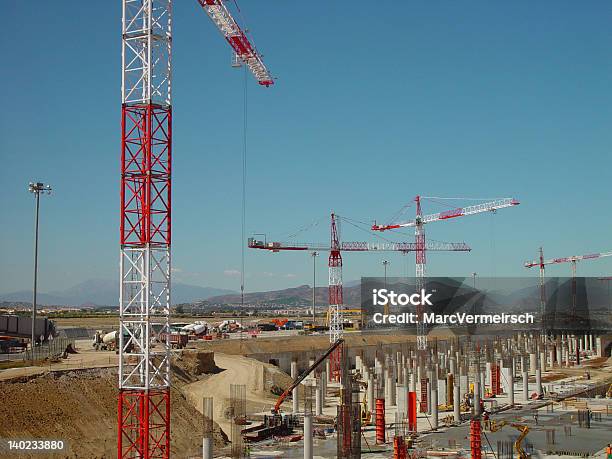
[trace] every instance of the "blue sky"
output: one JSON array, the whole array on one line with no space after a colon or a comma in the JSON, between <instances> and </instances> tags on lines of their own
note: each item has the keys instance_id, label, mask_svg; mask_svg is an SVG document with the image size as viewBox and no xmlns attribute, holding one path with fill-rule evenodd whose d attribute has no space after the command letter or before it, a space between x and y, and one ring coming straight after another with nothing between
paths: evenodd
<instances>
[{"instance_id":1,"label":"blue sky","mask_svg":"<svg viewBox=\"0 0 612 459\"><path fill-rule=\"evenodd\" d=\"M240 5L257 45L278 82L268 90L249 80L248 232L264 232L272 239L321 218L324 222L299 238L306 241L328 240L327 214L332 210L359 221L384 220L416 196L518 197L523 205L491 215L482 215L427 226L428 238L468 242L474 250L469 254L430 254L428 271L433 275L526 275L522 262L534 257L540 244L550 258L612 249L611 174L612 114L612 2L530 1L496 2L482 1L292 2L243 0ZM118 264L120 97L120 2L43 1L4 1L0 7L4 18L1 34L3 109L0 113L0 152L2 159L0 205L0 292L19 290L31 285L33 200L26 183L34 179L51 183L56 191L41 204L40 290L64 289L88 278L115 278ZM239 289L241 176L243 74L230 66L230 51L195 0L174 2L174 99L173 252L176 282ZM306 253L271 254L247 251L246 290L281 288L311 282L311 259ZM409 259L398 254L347 254L344 275L347 280L382 274L381 260L390 259L389 275L404 275ZM612 275L612 257L579 265L581 275ZM362 239L368 236L344 224L343 239ZM569 275L569 266L550 267L549 275ZM318 279L326 281L326 260L318 259Z\"/></svg>"}]
</instances>

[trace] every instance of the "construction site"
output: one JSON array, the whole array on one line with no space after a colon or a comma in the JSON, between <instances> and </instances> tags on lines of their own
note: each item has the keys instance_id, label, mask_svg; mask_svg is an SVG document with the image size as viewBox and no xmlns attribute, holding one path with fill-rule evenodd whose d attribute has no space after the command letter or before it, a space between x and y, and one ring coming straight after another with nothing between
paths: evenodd
<instances>
[{"instance_id":1,"label":"construction site","mask_svg":"<svg viewBox=\"0 0 612 459\"><path fill-rule=\"evenodd\" d=\"M362 209L372 219L365 223L325 209L323 242L306 242L309 226L278 240L261 233L247 234L247 84L251 81L258 91L273 91L279 83L266 64L271 61L282 75L283 60L258 51L242 14L263 6L226 0L197 0L188 5L219 33L218 42L206 44L227 48L229 65L244 70L244 113L233 113L231 122L219 115L219 123L231 123L242 143L240 187L228 186L224 193L240 196L240 227L240 269L223 272L241 282L230 304L238 311L197 315L173 301L173 276L181 271L173 265L172 242L183 237L172 215L172 205L184 206L173 197L173 94L195 90L173 82L173 34L183 26L173 15L174 0L121 0L121 17L114 18L121 43L121 97L115 102L122 116L117 122L120 191L116 199L119 262L116 306L100 314L51 317L37 312L39 200L52 189L40 181L29 184L36 201L34 281L31 317L17 310L0 316L0 458L38 457L143 459L316 458L433 458L512 459L576 457L612 458L612 320L609 276L579 277L577 267L612 257L612 250L547 259L539 241L512 245L536 256L512 268L526 277L486 276L466 271L460 276L434 277L428 273L429 256L467 257L473 251L486 251L501 266L507 261L480 241L444 242L426 237L426 227L456 229L459 225L500 213L504 246L527 218L519 215L529 200L513 196L483 199L413 195L391 198L400 211L381 222L376 208ZM272 263L303 263L292 256L301 253L312 268L312 307L265 315L249 302L248 270L265 272L263 257L275 253ZM358 293L345 297L346 257L376 259L376 269L359 271ZM319 298L315 278L317 255L327 263L323 305ZM406 264L401 276L388 276L389 258L400 255ZM361 240L344 240L343 226L366 235ZM201 238L188 251L194 258L205 252ZM249 208L276 206L252 196ZM566 277L551 277L547 269L566 267ZM282 214L264 230L274 231L286 217ZM304 173L285 164L282 175ZM368 277L382 268L385 277ZM214 225L231 225L220 218ZM251 268L244 268L248 252Z\"/></svg>"}]
</instances>

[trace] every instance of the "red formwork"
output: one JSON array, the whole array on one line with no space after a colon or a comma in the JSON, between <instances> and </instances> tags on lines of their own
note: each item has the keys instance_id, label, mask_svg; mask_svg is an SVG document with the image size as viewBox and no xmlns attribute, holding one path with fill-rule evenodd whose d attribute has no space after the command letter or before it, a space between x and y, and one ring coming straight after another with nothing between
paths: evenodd
<instances>
[{"instance_id":1,"label":"red formwork","mask_svg":"<svg viewBox=\"0 0 612 459\"><path fill-rule=\"evenodd\" d=\"M481 459L481 425L479 420L473 419L470 423L470 439L471 455L471 459Z\"/></svg>"},{"instance_id":2,"label":"red formwork","mask_svg":"<svg viewBox=\"0 0 612 459\"><path fill-rule=\"evenodd\" d=\"M330 370L329 381L337 382L341 382L342 364L342 346L338 346L329 356L330 365Z\"/></svg>"},{"instance_id":3,"label":"red formwork","mask_svg":"<svg viewBox=\"0 0 612 459\"><path fill-rule=\"evenodd\" d=\"M385 400L377 397L376 402L376 415L375 424L376 444L382 444L386 443L385 417Z\"/></svg>"},{"instance_id":4,"label":"red formwork","mask_svg":"<svg viewBox=\"0 0 612 459\"><path fill-rule=\"evenodd\" d=\"M395 436L393 441L394 445L394 453L393 458L396 459L406 459L407 457L407 451L405 442L404 437L400 436Z\"/></svg>"},{"instance_id":5,"label":"red formwork","mask_svg":"<svg viewBox=\"0 0 612 459\"><path fill-rule=\"evenodd\" d=\"M119 425L118 444L118 458L125 459L129 458L168 459L170 455L170 394L169 389L157 390L130 390L124 389L119 392L118 403L118 421Z\"/></svg>"},{"instance_id":6,"label":"red formwork","mask_svg":"<svg viewBox=\"0 0 612 459\"><path fill-rule=\"evenodd\" d=\"M416 392L408 392L408 430L411 432L417 432L417 396Z\"/></svg>"},{"instance_id":7,"label":"red formwork","mask_svg":"<svg viewBox=\"0 0 612 459\"><path fill-rule=\"evenodd\" d=\"M422 378L420 382L421 397L420 408L420 413L424 413L428 412L428 403L427 390L428 378Z\"/></svg>"},{"instance_id":8,"label":"red formwork","mask_svg":"<svg viewBox=\"0 0 612 459\"><path fill-rule=\"evenodd\" d=\"M491 392L493 395L497 395L501 394L501 387L500 368L497 364L493 364L491 367Z\"/></svg>"}]
</instances>

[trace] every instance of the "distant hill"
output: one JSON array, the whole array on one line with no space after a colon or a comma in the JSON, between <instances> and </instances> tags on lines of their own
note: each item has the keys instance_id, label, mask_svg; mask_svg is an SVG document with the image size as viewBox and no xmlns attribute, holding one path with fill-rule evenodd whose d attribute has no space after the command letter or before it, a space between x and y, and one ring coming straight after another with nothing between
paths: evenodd
<instances>
[{"instance_id":1,"label":"distant hill","mask_svg":"<svg viewBox=\"0 0 612 459\"><path fill-rule=\"evenodd\" d=\"M117 306L119 291L118 282L105 279L90 279L64 290L37 293L37 303L43 305L55 305L80 306L84 304L102 306ZM188 303L211 298L209 297L236 293L231 290L208 287L203 287L178 283L172 283L172 304ZM32 290L7 293L0 294L0 301L15 302L32 302Z\"/></svg>"},{"instance_id":2,"label":"distant hill","mask_svg":"<svg viewBox=\"0 0 612 459\"><path fill-rule=\"evenodd\" d=\"M245 293L245 303L262 306L271 305L311 306L312 302L312 288L308 285L302 285L297 287L273 291ZM348 287L344 286L343 290L344 304L350 306L358 306L360 303L360 286L356 286ZM239 304L241 299L239 294L226 294L209 298L206 302L217 304ZM328 287L316 287L316 304L319 306L328 304Z\"/></svg>"}]
</instances>

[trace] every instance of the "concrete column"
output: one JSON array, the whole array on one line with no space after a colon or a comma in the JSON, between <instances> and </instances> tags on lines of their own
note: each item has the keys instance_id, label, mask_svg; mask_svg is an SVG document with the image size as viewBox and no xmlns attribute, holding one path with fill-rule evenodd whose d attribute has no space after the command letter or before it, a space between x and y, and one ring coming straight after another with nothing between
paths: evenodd
<instances>
[{"instance_id":1,"label":"concrete column","mask_svg":"<svg viewBox=\"0 0 612 459\"><path fill-rule=\"evenodd\" d=\"M562 358L562 348L560 344L558 344L555 346L556 354L556 362L558 367L561 367L563 359Z\"/></svg>"},{"instance_id":2,"label":"concrete column","mask_svg":"<svg viewBox=\"0 0 612 459\"><path fill-rule=\"evenodd\" d=\"M449 372L455 375L457 374L456 361L454 357L450 357L449 360L449 364L450 368Z\"/></svg>"},{"instance_id":3,"label":"concrete column","mask_svg":"<svg viewBox=\"0 0 612 459\"><path fill-rule=\"evenodd\" d=\"M357 354L355 357L355 367L357 372L362 372L362 359L361 355Z\"/></svg>"},{"instance_id":4,"label":"concrete column","mask_svg":"<svg viewBox=\"0 0 612 459\"><path fill-rule=\"evenodd\" d=\"M485 365L486 370L485 371L485 375L484 373L485 379L484 384L488 386L492 385L491 384L491 373L492 363L488 361L487 361Z\"/></svg>"},{"instance_id":5,"label":"concrete column","mask_svg":"<svg viewBox=\"0 0 612 459\"><path fill-rule=\"evenodd\" d=\"M213 439L211 438L203 438L202 449L202 453L203 459L213 459Z\"/></svg>"},{"instance_id":6,"label":"concrete column","mask_svg":"<svg viewBox=\"0 0 612 459\"><path fill-rule=\"evenodd\" d=\"M602 342L602 338L600 337L596 337L595 341L596 351L596 356L599 357L603 357L603 351Z\"/></svg>"},{"instance_id":7,"label":"concrete column","mask_svg":"<svg viewBox=\"0 0 612 459\"><path fill-rule=\"evenodd\" d=\"M554 347L551 347L549 350L549 354L548 356L550 369L551 368L554 366L555 354L555 352ZM546 366L543 365L542 368L545 372L546 370Z\"/></svg>"},{"instance_id":8,"label":"concrete column","mask_svg":"<svg viewBox=\"0 0 612 459\"><path fill-rule=\"evenodd\" d=\"M325 399L326 399L328 383L329 379L328 378L328 374L326 370L323 370L320 379L322 388L321 390L322 394L323 406L325 403Z\"/></svg>"},{"instance_id":9,"label":"concrete column","mask_svg":"<svg viewBox=\"0 0 612 459\"><path fill-rule=\"evenodd\" d=\"M369 377L367 383L368 384L367 389L367 404L368 408L372 413L374 408L375 403L374 384L374 379L372 375L369 375Z\"/></svg>"},{"instance_id":10,"label":"concrete column","mask_svg":"<svg viewBox=\"0 0 612 459\"><path fill-rule=\"evenodd\" d=\"M454 421L456 422L460 422L461 418L460 405L460 389L458 385L454 385L453 390L453 405Z\"/></svg>"},{"instance_id":11,"label":"concrete column","mask_svg":"<svg viewBox=\"0 0 612 459\"><path fill-rule=\"evenodd\" d=\"M409 376L409 391L412 392L416 392L416 378L414 373L411 373Z\"/></svg>"},{"instance_id":12,"label":"concrete column","mask_svg":"<svg viewBox=\"0 0 612 459\"><path fill-rule=\"evenodd\" d=\"M304 459L313 459L313 428L312 417L307 414L304 417Z\"/></svg>"},{"instance_id":13,"label":"concrete column","mask_svg":"<svg viewBox=\"0 0 612 459\"><path fill-rule=\"evenodd\" d=\"M529 355L529 374L534 375L535 375L535 370L537 366L537 353L532 351Z\"/></svg>"},{"instance_id":14,"label":"concrete column","mask_svg":"<svg viewBox=\"0 0 612 459\"><path fill-rule=\"evenodd\" d=\"M514 364L512 364L512 366L507 370L508 383L509 393L508 391L509 399L509 404L513 406L515 402L514 397Z\"/></svg>"},{"instance_id":15,"label":"concrete column","mask_svg":"<svg viewBox=\"0 0 612 459\"><path fill-rule=\"evenodd\" d=\"M480 405L481 396L480 391L480 381L475 379L474 384L473 402L474 408L474 414L475 416L479 416L481 414ZM478 379L480 379L479 376Z\"/></svg>"},{"instance_id":16,"label":"concrete column","mask_svg":"<svg viewBox=\"0 0 612 459\"><path fill-rule=\"evenodd\" d=\"M299 411L299 396L298 392L299 386L292 390L292 410L293 414L297 414ZM291 364L291 377L294 381L298 376L297 361L292 359Z\"/></svg>"},{"instance_id":17,"label":"concrete column","mask_svg":"<svg viewBox=\"0 0 612 459\"><path fill-rule=\"evenodd\" d=\"M403 384L404 382L403 380L402 382L403 376L403 367L404 367L402 354L398 351L396 354L396 378L398 383Z\"/></svg>"},{"instance_id":18,"label":"concrete column","mask_svg":"<svg viewBox=\"0 0 612 459\"><path fill-rule=\"evenodd\" d=\"M528 401L529 400L529 396L528 377L528 372L523 370L522 374L523 390L523 395L524 401Z\"/></svg>"},{"instance_id":19,"label":"concrete column","mask_svg":"<svg viewBox=\"0 0 612 459\"><path fill-rule=\"evenodd\" d=\"M316 416L322 415L323 404L322 401L322 389L320 384L317 384L315 390L315 415L318 415Z\"/></svg>"},{"instance_id":20,"label":"concrete column","mask_svg":"<svg viewBox=\"0 0 612 459\"><path fill-rule=\"evenodd\" d=\"M438 429L438 394L436 381L429 385L433 386L432 387L430 400L431 412L431 423L433 429Z\"/></svg>"},{"instance_id":21,"label":"concrete column","mask_svg":"<svg viewBox=\"0 0 612 459\"><path fill-rule=\"evenodd\" d=\"M428 380L427 385L427 399L428 403L427 408L427 412L428 414L432 414L432 402L431 404L432 396L432 391L434 390L433 385L433 372L430 368L427 372L427 376Z\"/></svg>"},{"instance_id":22,"label":"concrete column","mask_svg":"<svg viewBox=\"0 0 612 459\"><path fill-rule=\"evenodd\" d=\"M397 384L397 412L400 418L400 419L404 419L407 415L408 390L408 386L404 384Z\"/></svg>"},{"instance_id":23,"label":"concrete column","mask_svg":"<svg viewBox=\"0 0 612 459\"><path fill-rule=\"evenodd\" d=\"M594 345L593 334L589 334L589 346L591 353L592 355L594 350Z\"/></svg>"},{"instance_id":24,"label":"concrete column","mask_svg":"<svg viewBox=\"0 0 612 459\"><path fill-rule=\"evenodd\" d=\"M539 368L537 369L536 370L536 392L538 395L542 395L543 391L542 386L541 369Z\"/></svg>"},{"instance_id":25,"label":"concrete column","mask_svg":"<svg viewBox=\"0 0 612 459\"><path fill-rule=\"evenodd\" d=\"M438 399L438 403L441 405L446 405L450 402L449 401L447 397L447 383L446 379L438 379L437 383Z\"/></svg>"},{"instance_id":26,"label":"concrete column","mask_svg":"<svg viewBox=\"0 0 612 459\"><path fill-rule=\"evenodd\" d=\"M397 401L396 398L396 384L393 380L393 378L391 374L390 373L387 381L386 382L387 387L388 385L388 390L389 396L386 401L387 404L388 402L388 406L396 406Z\"/></svg>"},{"instance_id":27,"label":"concrete column","mask_svg":"<svg viewBox=\"0 0 612 459\"><path fill-rule=\"evenodd\" d=\"M485 374L481 372L480 375L480 392L481 398L484 398L485 394Z\"/></svg>"},{"instance_id":28,"label":"concrete column","mask_svg":"<svg viewBox=\"0 0 612 459\"><path fill-rule=\"evenodd\" d=\"M469 391L469 384L468 377L466 374L462 374L461 373L459 382L460 390L460 397L464 397Z\"/></svg>"}]
</instances>

